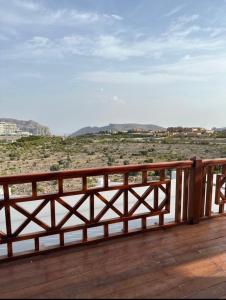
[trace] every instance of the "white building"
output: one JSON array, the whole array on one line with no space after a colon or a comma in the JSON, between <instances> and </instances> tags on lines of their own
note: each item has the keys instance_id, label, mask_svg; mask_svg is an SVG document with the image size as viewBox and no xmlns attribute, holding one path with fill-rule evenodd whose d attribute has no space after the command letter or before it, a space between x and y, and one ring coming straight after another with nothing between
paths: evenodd
<instances>
[{"instance_id":1,"label":"white building","mask_svg":"<svg viewBox=\"0 0 226 300\"><path fill-rule=\"evenodd\" d=\"M17 125L12 123L0 122L0 135L12 135L16 134L17 130L18 130Z\"/></svg>"}]
</instances>

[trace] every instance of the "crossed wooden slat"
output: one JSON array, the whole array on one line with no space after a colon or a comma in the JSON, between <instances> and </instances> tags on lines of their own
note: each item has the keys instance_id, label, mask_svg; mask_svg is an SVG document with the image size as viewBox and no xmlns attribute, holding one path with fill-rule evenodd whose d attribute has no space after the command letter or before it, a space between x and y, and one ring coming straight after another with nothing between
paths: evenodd
<instances>
[{"instance_id":1,"label":"crossed wooden slat","mask_svg":"<svg viewBox=\"0 0 226 300\"><path fill-rule=\"evenodd\" d=\"M33 213L30 213L21 207L14 203L9 204L17 211L23 215L27 218L19 227L13 234L14 237L18 236L26 227L32 221L47 231L50 230L50 227L46 224L40 220L36 218L37 214L49 203L49 200L44 200L35 210Z\"/></svg>"},{"instance_id":2,"label":"crossed wooden slat","mask_svg":"<svg viewBox=\"0 0 226 300\"><path fill-rule=\"evenodd\" d=\"M106 205L103 209L102 209L98 215L96 216L95 221L96 222L100 221L102 219L109 209L112 209L119 217L123 217L123 213L122 213L113 205L118 199L122 194L124 192L121 190L119 190L112 198L110 201L108 201L100 194L98 192L94 194Z\"/></svg>"},{"instance_id":3,"label":"crossed wooden slat","mask_svg":"<svg viewBox=\"0 0 226 300\"><path fill-rule=\"evenodd\" d=\"M0 240L1 242L1 238L6 235L4 232L0 231ZM1 204L2 201L0 201L0 212L4 206L2 202Z\"/></svg>"},{"instance_id":4,"label":"crossed wooden slat","mask_svg":"<svg viewBox=\"0 0 226 300\"><path fill-rule=\"evenodd\" d=\"M154 210L145 200L153 190L155 188L152 186L150 186L144 193L142 196L138 195L132 188L128 190L138 199L138 200L133 206L130 210L129 212L129 216L132 216L142 203L150 212L153 212Z\"/></svg>"},{"instance_id":5,"label":"crossed wooden slat","mask_svg":"<svg viewBox=\"0 0 226 300\"><path fill-rule=\"evenodd\" d=\"M226 201L226 195L222 193L221 188L222 190L223 185L226 183L226 179L225 175L218 175L217 177L216 188L216 192L215 203L218 204L225 203Z\"/></svg>"},{"instance_id":6,"label":"crossed wooden slat","mask_svg":"<svg viewBox=\"0 0 226 300\"><path fill-rule=\"evenodd\" d=\"M168 203L170 199L169 200L169 195L167 194L167 190L164 186L160 185L159 187L165 195L165 197L162 201L158 206L158 211L161 211ZM167 182L166 185L168 185Z\"/></svg>"},{"instance_id":7,"label":"crossed wooden slat","mask_svg":"<svg viewBox=\"0 0 226 300\"><path fill-rule=\"evenodd\" d=\"M66 203L63 199L59 198L56 199L56 201L69 210L69 212L61 221L56 227L57 229L61 229L70 218L74 215L78 217L80 219L85 223L89 223L89 220L87 219L77 211L79 208L86 200L89 196L88 194L85 194L74 207L72 207Z\"/></svg>"},{"instance_id":8,"label":"crossed wooden slat","mask_svg":"<svg viewBox=\"0 0 226 300\"><path fill-rule=\"evenodd\" d=\"M168 201L167 196L166 196L164 200L158 205L158 211L162 211L162 210L166 205Z\"/></svg>"}]
</instances>

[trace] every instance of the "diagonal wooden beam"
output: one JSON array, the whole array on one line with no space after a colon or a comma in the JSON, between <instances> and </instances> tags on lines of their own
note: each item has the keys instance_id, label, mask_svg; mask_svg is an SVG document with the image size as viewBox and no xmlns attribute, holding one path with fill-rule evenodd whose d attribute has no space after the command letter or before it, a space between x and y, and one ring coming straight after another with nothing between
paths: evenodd
<instances>
[{"instance_id":1,"label":"diagonal wooden beam","mask_svg":"<svg viewBox=\"0 0 226 300\"><path fill-rule=\"evenodd\" d=\"M49 200L44 200L32 214L31 214L27 211L21 207L14 203L9 204L17 211L26 217L27 217L27 221L26 219L22 224L13 234L13 236L18 236L26 227L29 223L33 221L35 223L47 231L50 229L48 225L36 218L37 214L48 204Z\"/></svg>"},{"instance_id":2,"label":"diagonal wooden beam","mask_svg":"<svg viewBox=\"0 0 226 300\"><path fill-rule=\"evenodd\" d=\"M63 199L59 198L57 200L58 204L59 203L67 209L69 210L72 215L76 215L78 217L86 223L88 222L88 219L87 219L82 215L78 212L77 211L76 212L77 208L74 208L67 204Z\"/></svg>"},{"instance_id":3,"label":"diagonal wooden beam","mask_svg":"<svg viewBox=\"0 0 226 300\"><path fill-rule=\"evenodd\" d=\"M132 216L137 209L138 209L141 204L145 205L147 209L151 211L152 213L153 209L145 200L148 195L153 191L154 187L150 186L145 193L141 196L138 195L133 189L129 189L129 190L138 200L130 210L129 212L129 216Z\"/></svg>"},{"instance_id":4,"label":"diagonal wooden beam","mask_svg":"<svg viewBox=\"0 0 226 300\"><path fill-rule=\"evenodd\" d=\"M226 196L222 193L221 189L223 188L221 186L220 193L220 198L221 196L222 200L226 200Z\"/></svg>"},{"instance_id":5,"label":"diagonal wooden beam","mask_svg":"<svg viewBox=\"0 0 226 300\"><path fill-rule=\"evenodd\" d=\"M118 199L122 194L124 192L123 190L119 190L112 198L109 202L107 201L106 207L104 207L100 213L99 213L95 219L96 222L100 221L102 218L107 212L111 207L112 210L112 206L118 211L117 214L122 217L123 217L123 214L114 207L113 205Z\"/></svg>"},{"instance_id":6,"label":"diagonal wooden beam","mask_svg":"<svg viewBox=\"0 0 226 300\"><path fill-rule=\"evenodd\" d=\"M4 232L0 231L0 238L4 236L6 236L6 234Z\"/></svg>"},{"instance_id":7,"label":"diagonal wooden beam","mask_svg":"<svg viewBox=\"0 0 226 300\"><path fill-rule=\"evenodd\" d=\"M96 195L106 206L106 207L102 209L100 213L99 213L95 219L96 222L100 221L101 218L102 220L102 218L106 213L109 209L111 209L117 214L121 217L123 217L123 213L122 213L115 207L111 201L107 201L102 195L97 192ZM117 202L115 201L117 200L121 194L117 197L118 198L113 200L116 200L113 202Z\"/></svg>"},{"instance_id":8,"label":"diagonal wooden beam","mask_svg":"<svg viewBox=\"0 0 226 300\"><path fill-rule=\"evenodd\" d=\"M69 219L74 215L75 215L83 221L83 222L87 223L90 221L87 219L82 215L78 212L77 211L77 210L85 201L89 196L87 193L86 195L84 195L74 207L72 207L66 203L63 199L59 198L56 199L56 201L69 210L69 212L61 221L56 227L58 229L62 228Z\"/></svg>"},{"instance_id":9,"label":"diagonal wooden beam","mask_svg":"<svg viewBox=\"0 0 226 300\"><path fill-rule=\"evenodd\" d=\"M166 188L161 185L159 185L159 187L162 191L162 192L166 194Z\"/></svg>"},{"instance_id":10,"label":"diagonal wooden beam","mask_svg":"<svg viewBox=\"0 0 226 300\"><path fill-rule=\"evenodd\" d=\"M161 211L166 205L168 201L168 199L166 196L165 199L160 203L158 207L158 211Z\"/></svg>"}]
</instances>

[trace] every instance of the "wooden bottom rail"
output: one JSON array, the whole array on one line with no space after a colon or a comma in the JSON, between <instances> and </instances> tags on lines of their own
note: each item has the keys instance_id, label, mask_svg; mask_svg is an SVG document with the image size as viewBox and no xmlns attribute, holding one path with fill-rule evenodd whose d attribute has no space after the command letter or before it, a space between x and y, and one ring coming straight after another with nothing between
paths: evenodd
<instances>
[{"instance_id":1,"label":"wooden bottom rail","mask_svg":"<svg viewBox=\"0 0 226 300\"><path fill-rule=\"evenodd\" d=\"M107 237L104 236L96 238L92 238L88 239L88 236L87 231L85 228L84 231L83 240L79 242L74 242L68 243L63 245L63 249L67 249L74 248L76 249L81 248L88 245L94 245L103 242L105 242L117 239L121 239L123 238L141 234L149 233L153 231L164 230L166 230L177 226L184 225L187 223L185 222L178 223L172 222L167 224L159 226L148 227L140 229L135 229L131 230L126 233L123 230L123 233L116 233L112 234ZM20 253L15 254L11 256L2 256L0 259L0 264L6 262L23 258L29 258L34 257L38 255L43 255L53 253L62 250L62 247L59 247L60 245L56 247L49 247L48 249L44 248L40 248L39 239L40 238L36 238L35 241L35 247L34 251L27 251ZM12 246L12 243L9 244Z\"/></svg>"}]
</instances>

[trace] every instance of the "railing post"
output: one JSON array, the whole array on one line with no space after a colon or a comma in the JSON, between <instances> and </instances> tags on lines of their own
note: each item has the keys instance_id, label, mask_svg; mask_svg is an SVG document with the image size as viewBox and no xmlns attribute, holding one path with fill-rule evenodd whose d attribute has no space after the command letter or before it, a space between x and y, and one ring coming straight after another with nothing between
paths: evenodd
<instances>
[{"instance_id":1,"label":"railing post","mask_svg":"<svg viewBox=\"0 0 226 300\"><path fill-rule=\"evenodd\" d=\"M193 160L193 165L191 171L190 177L189 196L188 217L188 223L191 224L198 224L200 220L201 203L202 199L202 194L203 174L203 165L202 160L196 157L191 158L192 162Z\"/></svg>"}]
</instances>

